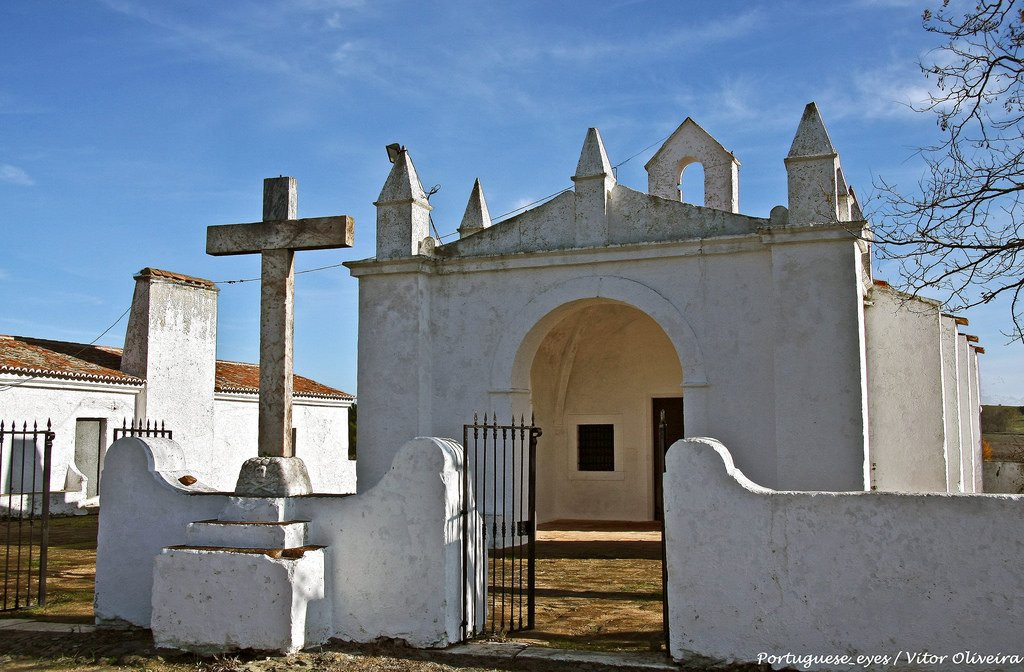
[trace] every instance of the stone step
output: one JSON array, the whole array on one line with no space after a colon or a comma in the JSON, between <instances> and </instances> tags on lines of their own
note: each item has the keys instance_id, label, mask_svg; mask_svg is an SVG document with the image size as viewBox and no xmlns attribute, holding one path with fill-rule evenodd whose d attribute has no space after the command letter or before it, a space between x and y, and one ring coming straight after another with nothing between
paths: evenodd
<instances>
[{"instance_id":1,"label":"stone step","mask_svg":"<svg viewBox=\"0 0 1024 672\"><path fill-rule=\"evenodd\" d=\"M320 552L327 547L319 545L309 545L285 548L275 547L242 547L198 545L185 544L166 547L161 551L165 554L176 551L204 554L223 554L243 556L252 556L263 555L273 559L300 560L309 552Z\"/></svg>"},{"instance_id":2,"label":"stone step","mask_svg":"<svg viewBox=\"0 0 1024 672\"><path fill-rule=\"evenodd\" d=\"M186 532L187 545L206 547L222 547L246 549L288 549L306 546L308 539L308 521L299 520L272 522L206 520L189 523Z\"/></svg>"}]
</instances>

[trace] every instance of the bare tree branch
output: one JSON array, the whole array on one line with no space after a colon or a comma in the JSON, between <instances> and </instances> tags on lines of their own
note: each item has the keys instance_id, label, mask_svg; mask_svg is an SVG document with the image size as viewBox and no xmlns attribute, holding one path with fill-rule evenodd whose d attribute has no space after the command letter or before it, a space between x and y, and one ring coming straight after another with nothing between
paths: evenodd
<instances>
[{"instance_id":1,"label":"bare tree branch","mask_svg":"<svg viewBox=\"0 0 1024 672\"><path fill-rule=\"evenodd\" d=\"M943 41L920 66L925 75L936 83L929 99L918 111L934 113L943 141L920 150L926 166L925 177L909 192L879 179L880 204L875 213L874 241L880 258L896 261L905 287L916 294L926 290L943 294L950 310L960 310L990 302L1004 295L1010 296L1012 326L1007 334L1024 342L1024 213L1021 209L1024 187L1024 12L1015 0L977 0L967 11L951 9L949 0L944 0L938 9L924 11L923 28Z\"/></svg>"}]
</instances>

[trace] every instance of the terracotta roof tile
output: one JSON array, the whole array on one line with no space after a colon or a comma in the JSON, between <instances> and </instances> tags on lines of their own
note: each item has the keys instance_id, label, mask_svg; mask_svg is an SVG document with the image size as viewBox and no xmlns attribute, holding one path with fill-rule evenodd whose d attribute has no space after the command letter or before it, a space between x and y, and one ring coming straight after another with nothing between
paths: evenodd
<instances>
[{"instance_id":1,"label":"terracotta roof tile","mask_svg":"<svg viewBox=\"0 0 1024 672\"><path fill-rule=\"evenodd\" d=\"M227 392L247 392L254 393L258 392L259 380L259 366L255 364L218 360L216 370L216 391ZM310 379L299 375L294 375L293 386L295 396L320 397L347 399L353 399L353 396Z\"/></svg>"},{"instance_id":2,"label":"terracotta roof tile","mask_svg":"<svg viewBox=\"0 0 1024 672\"><path fill-rule=\"evenodd\" d=\"M0 335L0 372L39 377L104 381L141 385L144 381L120 370L122 349L118 348L17 336ZM255 364L217 360L215 391L257 393L259 384L259 366ZM294 375L294 396L299 397L354 399L352 395L299 375Z\"/></svg>"},{"instance_id":3,"label":"terracotta roof tile","mask_svg":"<svg viewBox=\"0 0 1024 672\"><path fill-rule=\"evenodd\" d=\"M121 349L115 348L17 336L0 335L0 372L42 377L118 382L141 385L143 381L120 370Z\"/></svg>"}]
</instances>

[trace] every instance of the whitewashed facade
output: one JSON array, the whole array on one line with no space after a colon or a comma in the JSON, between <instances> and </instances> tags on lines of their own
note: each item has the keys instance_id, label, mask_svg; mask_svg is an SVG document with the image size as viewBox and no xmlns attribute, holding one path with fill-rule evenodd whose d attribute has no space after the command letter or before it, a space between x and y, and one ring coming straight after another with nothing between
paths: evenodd
<instances>
[{"instance_id":1,"label":"whitewashed facade","mask_svg":"<svg viewBox=\"0 0 1024 672\"><path fill-rule=\"evenodd\" d=\"M685 436L715 436L730 446L738 466L754 481L778 489L854 491L875 489L970 492L980 488L976 345L959 332L958 322L929 304L929 321L889 300L890 288L875 284L870 265L870 224L865 221L815 104L806 108L786 161L789 207L776 206L768 219L738 213L738 159L688 118L647 164L648 194L617 182L597 129L588 130L573 180L575 187L532 209L492 226L480 184L474 185L457 241L441 245L428 235L429 205L408 151L400 152L377 202L377 257L347 264L360 283L359 360L359 485L370 488L386 472L399 445L412 436L460 436L475 412L533 416L544 431L538 450L538 517L644 520L655 516L655 423L652 411L657 399L680 398ZM582 468L581 437L595 428L614 446L601 469ZM680 202L680 175L693 162L704 166L704 206ZM912 437L898 431L899 414L885 412L896 402L911 408L922 429ZM919 353L919 361L902 357L900 349Z\"/></svg>"}]
</instances>

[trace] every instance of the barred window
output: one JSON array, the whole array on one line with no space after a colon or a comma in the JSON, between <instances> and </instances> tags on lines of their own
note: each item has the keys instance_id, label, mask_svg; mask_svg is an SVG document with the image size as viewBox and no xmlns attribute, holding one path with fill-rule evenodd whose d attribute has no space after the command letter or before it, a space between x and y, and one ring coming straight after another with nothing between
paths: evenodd
<instances>
[{"instance_id":1,"label":"barred window","mask_svg":"<svg viewBox=\"0 0 1024 672\"><path fill-rule=\"evenodd\" d=\"M614 471L614 424L579 424L577 431L578 471Z\"/></svg>"}]
</instances>

